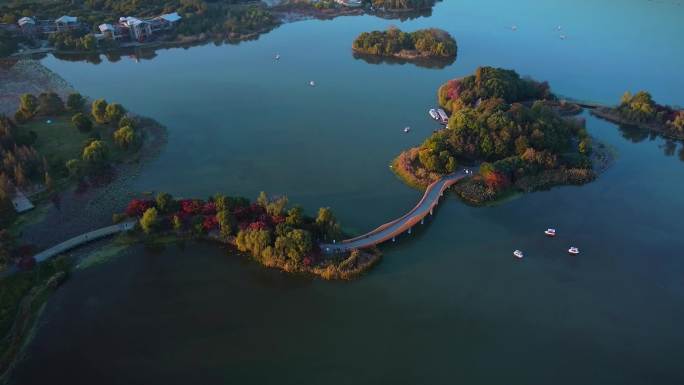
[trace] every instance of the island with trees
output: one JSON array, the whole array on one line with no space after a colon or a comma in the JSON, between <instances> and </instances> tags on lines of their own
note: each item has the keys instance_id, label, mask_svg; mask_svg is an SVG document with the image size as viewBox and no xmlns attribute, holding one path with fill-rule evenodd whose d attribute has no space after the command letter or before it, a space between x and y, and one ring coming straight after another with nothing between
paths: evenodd
<instances>
[{"instance_id":1,"label":"island with trees","mask_svg":"<svg viewBox=\"0 0 684 385\"><path fill-rule=\"evenodd\" d=\"M239 251L249 254L252 259L265 266L293 273L309 273L327 279L350 279L356 277L370 268L381 259L377 250L363 251L356 250L345 254L323 254L318 243L340 240L343 234L340 225L329 208L320 208L315 218L307 216L300 206L289 207L287 196L269 197L263 191L254 202L242 197L232 197L219 194L206 200L194 199L174 199L170 194L160 193L153 199L133 199L124 212L114 216L115 223L132 218L138 222L137 233L144 238L168 235L181 239L195 238L208 239L230 245Z\"/></svg>"},{"instance_id":2,"label":"island with trees","mask_svg":"<svg viewBox=\"0 0 684 385\"><path fill-rule=\"evenodd\" d=\"M592 142L582 120L562 116L552 107L558 103L547 84L521 78L515 71L489 67L479 67L473 75L449 81L439 88L438 97L440 106L451 113L447 127L436 132L421 145L401 153L392 164L393 171L411 186L423 188L440 177L453 172L461 165L479 165L479 172L455 184L453 190L466 202L477 205L496 200L511 193L532 191L565 184L582 184L592 181L596 175L592 167Z\"/></svg>"},{"instance_id":3,"label":"island with trees","mask_svg":"<svg viewBox=\"0 0 684 385\"><path fill-rule=\"evenodd\" d=\"M644 91L640 91L635 94L627 92L622 96L619 106L613 107L600 107L592 110L592 114L599 117L620 125L635 126L655 132L667 138L674 139L684 140L684 110L668 106L657 104L653 99L650 93Z\"/></svg>"},{"instance_id":4,"label":"island with trees","mask_svg":"<svg viewBox=\"0 0 684 385\"><path fill-rule=\"evenodd\" d=\"M355 57L370 58L371 63L373 57L392 58L402 61L427 62L432 61L445 62L449 64L455 60L457 53L457 44L455 40L448 32L438 29L424 29L411 32L404 32L395 27L391 27L385 31L362 32L354 41L352 47Z\"/></svg>"}]
</instances>

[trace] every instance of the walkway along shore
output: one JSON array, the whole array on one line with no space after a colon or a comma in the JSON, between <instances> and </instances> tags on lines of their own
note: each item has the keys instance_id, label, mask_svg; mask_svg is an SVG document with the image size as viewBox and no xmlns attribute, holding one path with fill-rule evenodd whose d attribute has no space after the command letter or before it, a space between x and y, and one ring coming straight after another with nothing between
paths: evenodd
<instances>
[{"instance_id":1,"label":"walkway along shore","mask_svg":"<svg viewBox=\"0 0 684 385\"><path fill-rule=\"evenodd\" d=\"M434 182L428 186L423 196L416 206L404 216L382 225L375 229L361 236L349 239L336 243L323 243L319 246L324 253L338 253L350 251L354 249L361 249L371 247L392 239L405 232L410 234L413 226L420 222L422 223L425 217L433 214L433 210L439 203L439 199L443 194L445 190L460 180L472 174L467 168L458 172L447 175Z\"/></svg>"},{"instance_id":2,"label":"walkway along shore","mask_svg":"<svg viewBox=\"0 0 684 385\"><path fill-rule=\"evenodd\" d=\"M123 232L131 230L135 227L137 221L129 221L122 223L98 229L72 238L54 246L35 255L34 259L39 263L49 259L64 252L82 245L96 240Z\"/></svg>"}]
</instances>

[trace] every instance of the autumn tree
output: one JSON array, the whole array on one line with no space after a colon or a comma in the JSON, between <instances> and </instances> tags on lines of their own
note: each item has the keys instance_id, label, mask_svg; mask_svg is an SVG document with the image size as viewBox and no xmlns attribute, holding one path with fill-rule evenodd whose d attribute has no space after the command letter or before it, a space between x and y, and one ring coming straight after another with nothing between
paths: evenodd
<instances>
[{"instance_id":1,"label":"autumn tree","mask_svg":"<svg viewBox=\"0 0 684 385\"><path fill-rule=\"evenodd\" d=\"M137 143L137 136L135 132L131 126L125 126L118 129L113 133L114 141L120 146L127 149Z\"/></svg>"},{"instance_id":2,"label":"autumn tree","mask_svg":"<svg viewBox=\"0 0 684 385\"><path fill-rule=\"evenodd\" d=\"M108 156L108 150L105 143L100 140L94 140L87 145L83 150L82 159L92 165L103 166Z\"/></svg>"},{"instance_id":3,"label":"autumn tree","mask_svg":"<svg viewBox=\"0 0 684 385\"><path fill-rule=\"evenodd\" d=\"M124 108L120 104L116 103L110 103L105 108L105 116L106 122L113 123L119 123L122 118L126 112Z\"/></svg>"},{"instance_id":4,"label":"autumn tree","mask_svg":"<svg viewBox=\"0 0 684 385\"><path fill-rule=\"evenodd\" d=\"M100 124L103 124L107 122L107 113L106 111L108 106L106 100L102 99L98 99L92 102L91 109L91 113L96 122Z\"/></svg>"},{"instance_id":5,"label":"autumn tree","mask_svg":"<svg viewBox=\"0 0 684 385\"><path fill-rule=\"evenodd\" d=\"M139 222L142 229L147 235L154 231L158 223L158 213L157 209L153 207L146 210L141 218Z\"/></svg>"}]
</instances>

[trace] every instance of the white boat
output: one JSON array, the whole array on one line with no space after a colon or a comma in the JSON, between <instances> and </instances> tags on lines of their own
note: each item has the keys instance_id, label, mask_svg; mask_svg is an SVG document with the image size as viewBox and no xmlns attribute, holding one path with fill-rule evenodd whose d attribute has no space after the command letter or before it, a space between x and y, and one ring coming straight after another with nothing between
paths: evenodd
<instances>
[{"instance_id":1,"label":"white boat","mask_svg":"<svg viewBox=\"0 0 684 385\"><path fill-rule=\"evenodd\" d=\"M279 60L280 59L280 55L278 54L275 55L275 60Z\"/></svg>"},{"instance_id":2,"label":"white boat","mask_svg":"<svg viewBox=\"0 0 684 385\"><path fill-rule=\"evenodd\" d=\"M543 232L548 236L553 237L557 236L556 235L556 230L551 228L550 228Z\"/></svg>"},{"instance_id":3,"label":"white boat","mask_svg":"<svg viewBox=\"0 0 684 385\"><path fill-rule=\"evenodd\" d=\"M523 252L520 250L515 250L513 253L514 256L519 259L522 259L524 256Z\"/></svg>"},{"instance_id":4,"label":"white boat","mask_svg":"<svg viewBox=\"0 0 684 385\"><path fill-rule=\"evenodd\" d=\"M567 39L566 38L566 35L560 35L560 39L563 40Z\"/></svg>"},{"instance_id":5,"label":"white boat","mask_svg":"<svg viewBox=\"0 0 684 385\"><path fill-rule=\"evenodd\" d=\"M406 126L403 130L405 134L406 133L410 132L411 128L407 126L407 128Z\"/></svg>"},{"instance_id":6,"label":"white boat","mask_svg":"<svg viewBox=\"0 0 684 385\"><path fill-rule=\"evenodd\" d=\"M309 84L311 87L315 87L316 85L315 81L311 80L309 83Z\"/></svg>"},{"instance_id":7,"label":"white boat","mask_svg":"<svg viewBox=\"0 0 684 385\"><path fill-rule=\"evenodd\" d=\"M562 30L562 26L558 25L557 28L558 31L561 31Z\"/></svg>"},{"instance_id":8,"label":"white boat","mask_svg":"<svg viewBox=\"0 0 684 385\"><path fill-rule=\"evenodd\" d=\"M447 124L449 119L448 114L447 116L446 112L442 109L441 108L437 110L438 116L439 114L439 119L442 124Z\"/></svg>"},{"instance_id":9,"label":"white boat","mask_svg":"<svg viewBox=\"0 0 684 385\"><path fill-rule=\"evenodd\" d=\"M580 254L580 252L578 248L576 247L571 247L568 249L568 253L572 255L576 255Z\"/></svg>"},{"instance_id":10,"label":"white boat","mask_svg":"<svg viewBox=\"0 0 684 385\"><path fill-rule=\"evenodd\" d=\"M440 117L436 109L430 109L429 112L430 117L434 119L439 121L440 119Z\"/></svg>"},{"instance_id":11,"label":"white boat","mask_svg":"<svg viewBox=\"0 0 684 385\"><path fill-rule=\"evenodd\" d=\"M512 31L517 31L518 28L517 25L513 25L511 28Z\"/></svg>"}]
</instances>

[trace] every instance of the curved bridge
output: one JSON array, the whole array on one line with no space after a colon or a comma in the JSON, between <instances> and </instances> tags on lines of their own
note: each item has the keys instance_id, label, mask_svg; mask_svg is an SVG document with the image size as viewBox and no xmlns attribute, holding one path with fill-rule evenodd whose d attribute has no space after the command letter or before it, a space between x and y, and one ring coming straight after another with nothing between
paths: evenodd
<instances>
[{"instance_id":1,"label":"curved bridge","mask_svg":"<svg viewBox=\"0 0 684 385\"><path fill-rule=\"evenodd\" d=\"M396 237L404 232L411 233L411 228L418 223L423 221L425 217L432 214L434 209L439 204L439 199L447 188L462 179L470 175L471 171L466 168L461 171L447 175L434 182L428 186L422 198L414 208L402 217L382 225L375 229L363 235L336 243L324 243L320 244L321 250L325 253L335 253L371 247L380 244Z\"/></svg>"},{"instance_id":2,"label":"curved bridge","mask_svg":"<svg viewBox=\"0 0 684 385\"><path fill-rule=\"evenodd\" d=\"M50 248L39 253L34 256L35 262L42 262L64 252L90 242L119 233L133 229L135 227L136 221L129 221L118 224L102 228L86 233L79 235Z\"/></svg>"}]
</instances>

